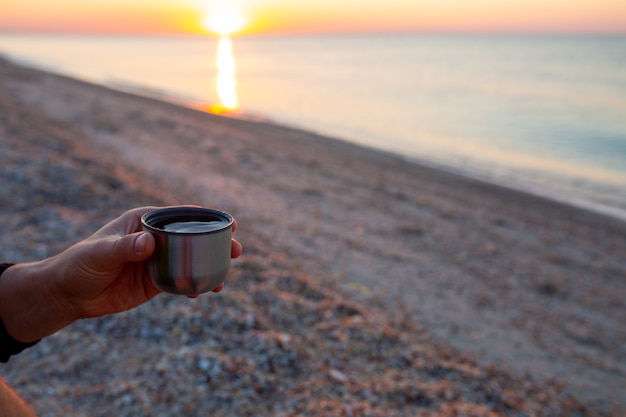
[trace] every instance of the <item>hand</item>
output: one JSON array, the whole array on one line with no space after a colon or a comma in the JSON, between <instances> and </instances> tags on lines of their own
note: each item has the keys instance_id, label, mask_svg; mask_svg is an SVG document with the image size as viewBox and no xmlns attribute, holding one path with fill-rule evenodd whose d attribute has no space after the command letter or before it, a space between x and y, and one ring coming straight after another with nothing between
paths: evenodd
<instances>
[{"instance_id":1,"label":"hand","mask_svg":"<svg viewBox=\"0 0 626 417\"><path fill-rule=\"evenodd\" d=\"M154 238L150 233L141 231L140 220L142 215L157 207L144 207L130 210L101 228L90 237L74 245L55 257L29 264L18 264L6 270L0 282L0 316L10 334L15 338L24 342L32 341L52 333L78 319L101 316L128 310L149 301L160 292L151 282L144 267L144 261L153 253L155 245ZM242 252L242 245L233 239L231 247L231 258L238 258ZM213 291L218 293L223 288L223 284ZM19 295L26 295L23 300ZM233 231L237 228L234 222Z\"/></svg>"}]
</instances>

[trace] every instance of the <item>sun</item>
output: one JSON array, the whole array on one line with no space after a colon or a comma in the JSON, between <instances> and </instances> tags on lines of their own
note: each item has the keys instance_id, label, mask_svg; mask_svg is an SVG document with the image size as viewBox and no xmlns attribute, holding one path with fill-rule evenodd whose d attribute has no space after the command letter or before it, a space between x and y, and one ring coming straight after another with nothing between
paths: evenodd
<instances>
[{"instance_id":1,"label":"sun","mask_svg":"<svg viewBox=\"0 0 626 417\"><path fill-rule=\"evenodd\" d=\"M206 29L223 36L228 36L244 28L246 24L246 20L243 14L232 3L224 2L220 2L209 13L204 19L203 24Z\"/></svg>"}]
</instances>

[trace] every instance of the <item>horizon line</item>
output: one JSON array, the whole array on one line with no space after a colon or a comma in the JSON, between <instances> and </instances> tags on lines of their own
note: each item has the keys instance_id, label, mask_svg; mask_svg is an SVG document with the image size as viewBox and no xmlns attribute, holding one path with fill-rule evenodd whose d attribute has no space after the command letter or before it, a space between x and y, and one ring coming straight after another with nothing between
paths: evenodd
<instances>
[{"instance_id":1,"label":"horizon line","mask_svg":"<svg viewBox=\"0 0 626 417\"><path fill-rule=\"evenodd\" d=\"M409 30L333 31L287 32L274 32L234 33L227 36L235 38L297 37L320 36L373 36L396 35L455 36L578 36L596 36L601 37L626 36L626 29L616 30L505 30L461 30L420 30ZM151 32L115 31L82 31L40 30L4 30L0 27L0 35L65 36L126 36L149 37L213 37L218 38L224 35L212 33L173 31Z\"/></svg>"}]
</instances>

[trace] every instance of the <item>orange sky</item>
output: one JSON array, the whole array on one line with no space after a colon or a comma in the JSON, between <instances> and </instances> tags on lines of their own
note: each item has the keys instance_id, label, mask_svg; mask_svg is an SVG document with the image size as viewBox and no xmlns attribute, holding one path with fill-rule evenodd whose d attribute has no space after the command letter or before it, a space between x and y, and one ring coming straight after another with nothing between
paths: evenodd
<instances>
[{"instance_id":1,"label":"orange sky","mask_svg":"<svg viewBox=\"0 0 626 417\"><path fill-rule=\"evenodd\" d=\"M0 0L0 32L77 33L205 33L209 31L202 25L205 18L221 4L235 5L248 23L241 33L256 34L382 32L502 32L543 33L626 33L626 0L374 0L231 0L227 2L217 0Z\"/></svg>"}]
</instances>

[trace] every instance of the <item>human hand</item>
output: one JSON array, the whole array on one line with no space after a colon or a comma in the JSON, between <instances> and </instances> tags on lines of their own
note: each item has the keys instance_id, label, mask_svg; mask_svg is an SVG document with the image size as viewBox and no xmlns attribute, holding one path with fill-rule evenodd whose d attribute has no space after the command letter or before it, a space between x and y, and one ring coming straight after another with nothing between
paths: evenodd
<instances>
[{"instance_id":1,"label":"human hand","mask_svg":"<svg viewBox=\"0 0 626 417\"><path fill-rule=\"evenodd\" d=\"M36 263L16 265L4 273L9 275L30 274L19 281L11 280L9 276L2 278L10 283L20 283L22 292L31 291L30 298L40 304L44 302L49 319L30 324L26 326L17 319L15 312L19 310L20 305L13 302L10 310L12 314L0 314L8 330L12 325L12 335L23 341L35 340L51 333L78 319L96 317L124 311L138 306L150 300L160 292L152 283L143 262L153 253L155 246L154 238L150 233L141 231L140 219L142 215L157 207L143 207L130 210L107 224L86 239L72 246L58 255ZM231 246L231 258L238 258L242 252L242 245L233 238ZM12 290L6 286L0 294L0 300ZM21 306L26 310L33 310L33 306ZM213 291L222 291L223 284ZM235 221L233 231L238 227Z\"/></svg>"},{"instance_id":2,"label":"human hand","mask_svg":"<svg viewBox=\"0 0 626 417\"><path fill-rule=\"evenodd\" d=\"M123 311L133 308L150 300L160 292L152 283L148 275L143 261L153 254L155 246L154 238L150 233L141 231L140 219L142 215L157 207L146 207L131 210L104 226L90 237L62 253L57 261L64 272L60 288L62 297L66 299L76 318L94 317ZM231 257L236 258L240 256L242 248L238 241L233 240L231 246ZM219 292L224 287L222 283L214 292ZM237 228L234 222L233 231Z\"/></svg>"}]
</instances>

